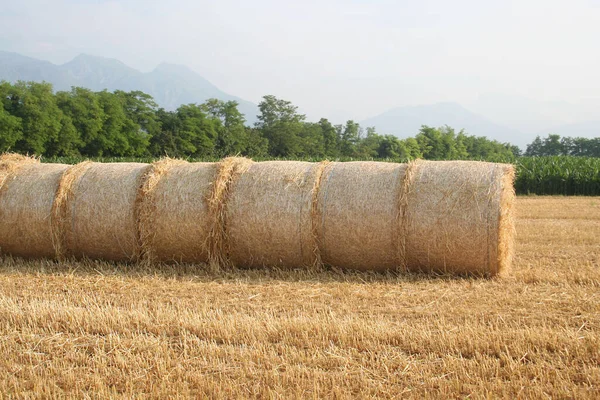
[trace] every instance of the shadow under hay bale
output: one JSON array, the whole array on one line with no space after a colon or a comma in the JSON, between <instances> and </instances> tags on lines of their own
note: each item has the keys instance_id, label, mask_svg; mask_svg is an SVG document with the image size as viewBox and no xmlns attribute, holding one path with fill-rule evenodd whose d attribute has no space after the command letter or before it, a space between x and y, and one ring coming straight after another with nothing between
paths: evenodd
<instances>
[{"instance_id":1,"label":"shadow under hay bale","mask_svg":"<svg viewBox=\"0 0 600 400\"><path fill-rule=\"evenodd\" d=\"M6 253L21 257L54 257L55 253L52 226L52 208L56 191L63 173L70 166L61 164L44 165L31 158L27 159L13 158L10 172L5 176L4 183L0 188L0 251Z\"/></svg>"}]
</instances>

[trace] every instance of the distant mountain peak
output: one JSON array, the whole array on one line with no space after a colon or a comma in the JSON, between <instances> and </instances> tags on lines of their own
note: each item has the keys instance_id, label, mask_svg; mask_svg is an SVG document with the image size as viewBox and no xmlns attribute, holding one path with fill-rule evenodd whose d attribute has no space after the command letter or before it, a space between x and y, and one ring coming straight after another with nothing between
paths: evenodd
<instances>
[{"instance_id":1,"label":"distant mountain peak","mask_svg":"<svg viewBox=\"0 0 600 400\"><path fill-rule=\"evenodd\" d=\"M107 68L114 68L125 69L138 72L140 72L128 66L119 60L112 58L90 55L85 53L81 53L75 57L70 61L62 65L64 66L75 65L90 65L99 66Z\"/></svg>"}]
</instances>

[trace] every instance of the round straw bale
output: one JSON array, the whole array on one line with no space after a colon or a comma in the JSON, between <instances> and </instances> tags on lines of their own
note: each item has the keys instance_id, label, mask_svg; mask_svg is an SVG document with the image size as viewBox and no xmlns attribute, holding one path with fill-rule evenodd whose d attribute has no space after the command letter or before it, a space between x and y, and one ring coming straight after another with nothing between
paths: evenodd
<instances>
[{"instance_id":1,"label":"round straw bale","mask_svg":"<svg viewBox=\"0 0 600 400\"><path fill-rule=\"evenodd\" d=\"M403 164L376 162L346 162L344 163L331 163L325 167L318 192L316 221L319 247L323 263L334 266L365 270L382 270L398 267L399 239L400 229L399 206L402 184L407 165Z\"/></svg>"},{"instance_id":2,"label":"round straw bale","mask_svg":"<svg viewBox=\"0 0 600 400\"><path fill-rule=\"evenodd\" d=\"M180 160L164 159L155 163L145 176L140 199L138 220L144 257L148 261L209 262L209 245L208 241L211 225L211 216L209 212L208 201L217 172L218 163L189 163Z\"/></svg>"},{"instance_id":3,"label":"round straw bale","mask_svg":"<svg viewBox=\"0 0 600 400\"><path fill-rule=\"evenodd\" d=\"M70 185L64 185L63 190L68 190L72 193L66 198L65 229L64 236L67 255L118 261L136 260L140 252L136 214L137 198L143 175L150 166L146 164L136 163L90 163L79 169L78 176L71 176L72 181Z\"/></svg>"},{"instance_id":4,"label":"round straw bale","mask_svg":"<svg viewBox=\"0 0 600 400\"><path fill-rule=\"evenodd\" d=\"M511 166L483 162L461 161L446 161L430 162L423 161L413 164L408 186L404 231L407 268L418 270L495 275L510 267L512 252L513 229L512 206L514 195L512 181L514 174Z\"/></svg>"},{"instance_id":5,"label":"round straw bale","mask_svg":"<svg viewBox=\"0 0 600 400\"><path fill-rule=\"evenodd\" d=\"M0 192L0 248L2 252L22 257L54 257L55 253L52 226L52 210L55 194L63 173L70 166L62 164L45 164L26 162L14 171L11 178L7 179Z\"/></svg>"},{"instance_id":6,"label":"round straw bale","mask_svg":"<svg viewBox=\"0 0 600 400\"><path fill-rule=\"evenodd\" d=\"M312 265L315 261L315 242L312 229L312 209L314 185L320 170L319 164L306 162L272 161L266 162L254 163L232 183L229 199L226 205L226 233L229 244L229 258L234 265L249 267L272 266L282 266L292 268Z\"/></svg>"}]
</instances>

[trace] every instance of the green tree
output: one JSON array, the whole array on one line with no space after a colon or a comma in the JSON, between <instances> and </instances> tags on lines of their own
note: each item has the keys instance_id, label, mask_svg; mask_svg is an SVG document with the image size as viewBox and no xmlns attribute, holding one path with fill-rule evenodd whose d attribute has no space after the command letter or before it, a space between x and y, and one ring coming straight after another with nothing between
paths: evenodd
<instances>
[{"instance_id":1,"label":"green tree","mask_svg":"<svg viewBox=\"0 0 600 400\"><path fill-rule=\"evenodd\" d=\"M323 138L324 154L329 157L337 157L340 155L339 142L340 137L339 137L335 127L325 118L321 118L319 122Z\"/></svg>"},{"instance_id":2,"label":"green tree","mask_svg":"<svg viewBox=\"0 0 600 400\"><path fill-rule=\"evenodd\" d=\"M44 155L51 156L76 156L81 154L81 148L82 142L79 134L71 119L68 115L62 114L60 122L61 127L58 136L47 144L47 148Z\"/></svg>"},{"instance_id":3,"label":"green tree","mask_svg":"<svg viewBox=\"0 0 600 400\"><path fill-rule=\"evenodd\" d=\"M361 158L374 158L378 157L378 153L383 137L377 134L374 127L368 127L366 130L366 136L361 138L361 134L358 135L359 139L354 146L354 156ZM360 133L360 126L359 131Z\"/></svg>"},{"instance_id":4,"label":"green tree","mask_svg":"<svg viewBox=\"0 0 600 400\"><path fill-rule=\"evenodd\" d=\"M83 147L82 151L87 155L96 156L101 156L104 152L104 147L102 140L99 136L104 122L105 114L99 102L98 95L88 89L73 87L70 92L60 92L56 93L56 102L61 111L70 118L64 120L68 125L69 119L75 130L73 135L71 128L67 129L70 134L70 143L65 138L61 138L57 143L62 143L54 151L58 154L62 154L69 149Z\"/></svg>"},{"instance_id":5,"label":"green tree","mask_svg":"<svg viewBox=\"0 0 600 400\"><path fill-rule=\"evenodd\" d=\"M406 157L411 160L422 158L423 158L423 155L421 151L420 146L417 140L416 139L411 137L403 140L402 143L406 151Z\"/></svg>"},{"instance_id":6,"label":"green tree","mask_svg":"<svg viewBox=\"0 0 600 400\"><path fill-rule=\"evenodd\" d=\"M300 149L298 155L306 157L323 157L325 154L325 144L322 127L319 123L309 123L307 122L302 125L302 129L299 133Z\"/></svg>"},{"instance_id":7,"label":"green tree","mask_svg":"<svg viewBox=\"0 0 600 400\"><path fill-rule=\"evenodd\" d=\"M290 102L285 100L279 99L272 95L266 95L259 104L260 113L257 117L258 121L255 125L261 132L263 137L267 139L269 144L269 154L276 157L292 157L302 153L301 142L299 136L303 128L303 123L305 116L297 112L297 107Z\"/></svg>"},{"instance_id":8,"label":"green tree","mask_svg":"<svg viewBox=\"0 0 600 400\"><path fill-rule=\"evenodd\" d=\"M149 154L149 147L153 136L160 134L161 127L157 117L157 112L158 106L151 96L140 91L125 92L117 90L115 93L120 99L122 103L124 112L127 118L123 131L130 148L131 155L135 155L139 156Z\"/></svg>"},{"instance_id":9,"label":"green tree","mask_svg":"<svg viewBox=\"0 0 600 400\"><path fill-rule=\"evenodd\" d=\"M157 110L156 115L158 122L161 127L160 131L151 138L150 150L152 155L157 156L163 156L180 157L192 153L194 149L190 142L188 145L190 147L186 149L186 143L180 136L180 121L176 113L171 111L167 111L162 108Z\"/></svg>"},{"instance_id":10,"label":"green tree","mask_svg":"<svg viewBox=\"0 0 600 400\"><path fill-rule=\"evenodd\" d=\"M340 142L340 151L343 156L351 157L355 155L355 147L361 138L361 129L360 125L352 120L348 120L345 125L341 133Z\"/></svg>"},{"instance_id":11,"label":"green tree","mask_svg":"<svg viewBox=\"0 0 600 400\"><path fill-rule=\"evenodd\" d=\"M247 142L245 150L242 154L245 156L254 157L258 157L263 158L268 156L269 152L269 144L267 139L263 137L262 132L257 128L246 127L246 132Z\"/></svg>"},{"instance_id":12,"label":"green tree","mask_svg":"<svg viewBox=\"0 0 600 400\"><path fill-rule=\"evenodd\" d=\"M203 112L201 106L195 104L181 105L177 110L177 117L179 120L179 130L178 134L180 147L187 154L199 157L214 156L218 135L218 123L214 120L209 118L207 114Z\"/></svg>"},{"instance_id":13,"label":"green tree","mask_svg":"<svg viewBox=\"0 0 600 400\"><path fill-rule=\"evenodd\" d=\"M531 142L531 143L527 145L525 155L528 156L540 156L542 152L542 148L543 144L541 139L539 135Z\"/></svg>"},{"instance_id":14,"label":"green tree","mask_svg":"<svg viewBox=\"0 0 600 400\"><path fill-rule=\"evenodd\" d=\"M0 152L4 152L12 149L15 145L23 136L21 120L17 117L10 115L4 108L3 104L0 103Z\"/></svg>"},{"instance_id":15,"label":"green tree","mask_svg":"<svg viewBox=\"0 0 600 400\"><path fill-rule=\"evenodd\" d=\"M238 102L234 101L224 101L212 98L206 101L201 107L210 117L219 121L217 147L217 153L223 156L230 155L240 154L244 152L247 146L248 138L246 134L245 119L244 115L238 110Z\"/></svg>"},{"instance_id":16,"label":"green tree","mask_svg":"<svg viewBox=\"0 0 600 400\"><path fill-rule=\"evenodd\" d=\"M5 104L5 110L13 116L21 119L22 136L15 144L14 148L17 152L44 155L49 143L57 140L61 127L62 111L57 107L55 98L52 92L52 85L48 83L25 82L20 81L10 87Z\"/></svg>"},{"instance_id":17,"label":"green tree","mask_svg":"<svg viewBox=\"0 0 600 400\"><path fill-rule=\"evenodd\" d=\"M561 155L566 153L562 143L561 144L561 139L559 135L554 134L550 134L543 140L542 149L543 155L552 156Z\"/></svg>"}]
</instances>

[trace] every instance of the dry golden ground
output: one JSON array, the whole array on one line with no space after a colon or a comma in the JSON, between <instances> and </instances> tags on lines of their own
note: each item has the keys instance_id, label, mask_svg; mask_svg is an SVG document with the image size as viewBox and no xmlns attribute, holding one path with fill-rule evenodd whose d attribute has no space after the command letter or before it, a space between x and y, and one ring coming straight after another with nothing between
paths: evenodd
<instances>
[{"instance_id":1,"label":"dry golden ground","mask_svg":"<svg viewBox=\"0 0 600 400\"><path fill-rule=\"evenodd\" d=\"M600 398L600 198L533 197L517 199L519 212L517 256L513 274L508 279L479 279L410 275L260 270L215 273L195 266L158 267L141 271L139 267L91 262L66 264L5 259L0 262L0 397L157 397L265 398L359 397L590 398Z\"/></svg>"}]
</instances>

